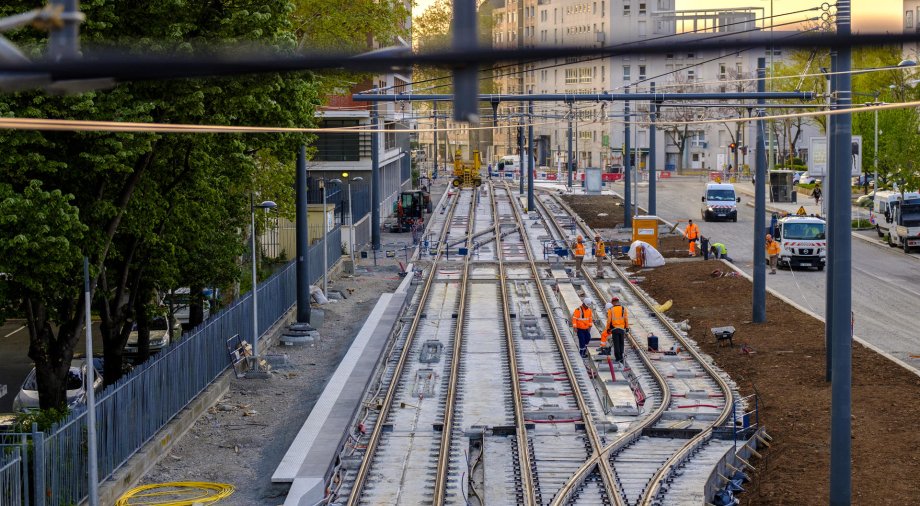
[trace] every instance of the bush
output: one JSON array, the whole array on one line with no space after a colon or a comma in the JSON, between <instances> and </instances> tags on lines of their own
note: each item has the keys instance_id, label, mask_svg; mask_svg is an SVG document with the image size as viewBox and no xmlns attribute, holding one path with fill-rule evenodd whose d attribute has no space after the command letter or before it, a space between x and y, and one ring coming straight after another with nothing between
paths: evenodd
<instances>
[{"instance_id":1,"label":"bush","mask_svg":"<svg viewBox=\"0 0 920 506\"><path fill-rule=\"evenodd\" d=\"M32 431L32 424L36 423L39 430L43 432L49 432L53 425L65 419L69 413L69 408L65 407L60 409L54 408L43 410L36 410L17 414L13 429L14 432L27 433Z\"/></svg>"},{"instance_id":2,"label":"bush","mask_svg":"<svg viewBox=\"0 0 920 506\"><path fill-rule=\"evenodd\" d=\"M813 190L816 187L816 183L799 183L797 186L801 189Z\"/></svg>"},{"instance_id":3,"label":"bush","mask_svg":"<svg viewBox=\"0 0 920 506\"><path fill-rule=\"evenodd\" d=\"M851 224L851 228L856 229L869 229L874 227L869 220L865 219L858 219L856 220L852 220Z\"/></svg>"}]
</instances>

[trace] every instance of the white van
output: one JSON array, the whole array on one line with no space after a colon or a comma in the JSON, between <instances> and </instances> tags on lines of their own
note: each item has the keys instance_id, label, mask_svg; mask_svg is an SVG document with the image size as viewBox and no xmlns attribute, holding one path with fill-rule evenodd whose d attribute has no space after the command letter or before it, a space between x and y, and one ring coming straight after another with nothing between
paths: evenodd
<instances>
[{"instance_id":1,"label":"white van","mask_svg":"<svg viewBox=\"0 0 920 506\"><path fill-rule=\"evenodd\" d=\"M720 220L728 220L737 222L738 213L736 204L741 200L736 195L734 184L708 183L706 189L705 193L702 197L701 216L703 221Z\"/></svg>"},{"instance_id":2,"label":"white van","mask_svg":"<svg viewBox=\"0 0 920 506\"><path fill-rule=\"evenodd\" d=\"M506 178L511 179L516 177L520 172L520 155L505 155L499 159L499 161L493 169L504 172L499 172Z\"/></svg>"},{"instance_id":3,"label":"white van","mask_svg":"<svg viewBox=\"0 0 920 506\"><path fill-rule=\"evenodd\" d=\"M902 196L900 192L896 191L879 191L874 194L872 211L870 211L870 221L875 227L879 237L883 237L888 234L892 223L892 203L899 201ZM920 203L920 193L916 192L905 192L903 196L908 203Z\"/></svg>"}]
</instances>

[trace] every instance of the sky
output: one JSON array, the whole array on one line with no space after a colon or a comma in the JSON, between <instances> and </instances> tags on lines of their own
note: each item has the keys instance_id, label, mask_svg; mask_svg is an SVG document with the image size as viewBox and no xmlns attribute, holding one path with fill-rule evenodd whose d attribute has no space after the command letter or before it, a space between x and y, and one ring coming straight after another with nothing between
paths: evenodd
<instances>
[{"instance_id":1,"label":"sky","mask_svg":"<svg viewBox=\"0 0 920 506\"><path fill-rule=\"evenodd\" d=\"M902 31L901 12L903 4L902 0L852 0L853 16L853 30L865 33L878 32L898 32ZM763 7L765 14L769 15L772 0L677 0L677 9L700 9L734 7ZM834 4L834 0L814 0L813 4L805 0L776 0L772 1L774 13L788 12L801 9L806 5L813 5L817 6L825 2ZM415 0L414 14L418 15L435 0Z\"/></svg>"}]
</instances>

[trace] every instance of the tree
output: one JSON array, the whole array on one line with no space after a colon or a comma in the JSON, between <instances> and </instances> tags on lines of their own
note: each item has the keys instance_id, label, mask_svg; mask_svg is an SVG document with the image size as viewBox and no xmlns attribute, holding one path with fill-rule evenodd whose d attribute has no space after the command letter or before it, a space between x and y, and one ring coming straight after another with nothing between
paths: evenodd
<instances>
[{"instance_id":1,"label":"tree","mask_svg":"<svg viewBox=\"0 0 920 506\"><path fill-rule=\"evenodd\" d=\"M64 381L83 322L83 300L79 251L91 258L95 303L102 320L103 342L107 357L106 380L111 383L120 373L120 354L137 309L163 280L179 280L190 271L201 275L201 263L212 259L226 267L229 255L214 255L213 247L239 252L238 228L215 229L243 221L248 209L242 197L252 189L255 152L290 153L307 138L299 135L249 136L12 132L0 132L0 163L5 168L0 181L8 204L34 208L38 222L53 213L70 226L33 225L25 239L43 238L40 243L68 245L59 252L44 251L33 260L56 266L30 272L25 250L14 250L2 260L2 271L14 274L0 306L21 312L28 320L31 359L35 360L42 408L65 405ZM0 114L21 117L293 126L311 125L317 97L312 75L306 73L225 79L202 79L148 83L123 83L110 90L65 97L29 92L0 96ZM286 2L241 1L230 5L198 0L135 2L83 2L87 20L82 32L83 42L129 45L135 51L170 49L189 51L188 41L258 41L292 52L297 44L290 23L291 5ZM11 1L0 7L0 16L31 9L31 2ZM15 41L34 45L45 43L35 32L21 31L15 33ZM7 220L3 230L6 244L21 224ZM166 264L185 258L187 272ZM191 241L190 236L215 238L215 242ZM50 196L36 200L33 196L41 189ZM209 199L202 199L203 184L210 190ZM215 215L215 203L226 205Z\"/></svg>"},{"instance_id":2,"label":"tree","mask_svg":"<svg viewBox=\"0 0 920 506\"><path fill-rule=\"evenodd\" d=\"M710 109L699 107L669 107L665 105L661 107L660 122L666 136L678 149L678 154L677 170L679 174L684 168L684 161L688 140L697 134L698 129L689 127L691 122L712 119L714 112ZM692 82L682 73L677 73L675 77L675 84L668 87L669 92L680 93L698 92L703 91L703 86Z\"/></svg>"}]
</instances>

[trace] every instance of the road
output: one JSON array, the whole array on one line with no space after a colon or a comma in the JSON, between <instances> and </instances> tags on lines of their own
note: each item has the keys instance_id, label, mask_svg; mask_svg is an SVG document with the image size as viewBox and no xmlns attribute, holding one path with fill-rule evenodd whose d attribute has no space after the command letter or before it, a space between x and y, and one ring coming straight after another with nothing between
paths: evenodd
<instances>
[{"instance_id":1,"label":"road","mask_svg":"<svg viewBox=\"0 0 920 506\"><path fill-rule=\"evenodd\" d=\"M913 319L920 304L920 266L915 255L906 255L900 250L874 245L858 239L852 239L853 262L852 277L853 309L855 316L855 334L860 337L910 364L920 371L920 361L909 356L920 354L920 334ZM726 222L700 222L700 200L705 184L696 178L675 178L669 181L659 182L657 189L657 208L659 216L668 221L694 219L699 225L702 234L726 245L736 265L749 274L753 272L754 210L745 204L754 198L741 194L738 223ZM780 269L775 276L767 275L767 286L817 314L824 316L826 295L826 273L813 270L794 270ZM647 205L647 182L639 185L639 202L642 207ZM622 183L612 187L622 195Z\"/></svg>"},{"instance_id":2,"label":"road","mask_svg":"<svg viewBox=\"0 0 920 506\"><path fill-rule=\"evenodd\" d=\"M13 401L26 377L32 368L32 360L28 357L29 341L29 335L27 330L24 326L25 322L20 319L11 319L0 327L0 385L6 385L8 390L7 394L0 398L0 413L6 413L11 411ZM101 353L102 349L98 322L94 322L93 328L95 353ZM76 353L83 353L85 348L85 341L81 330L81 338L76 348Z\"/></svg>"}]
</instances>

